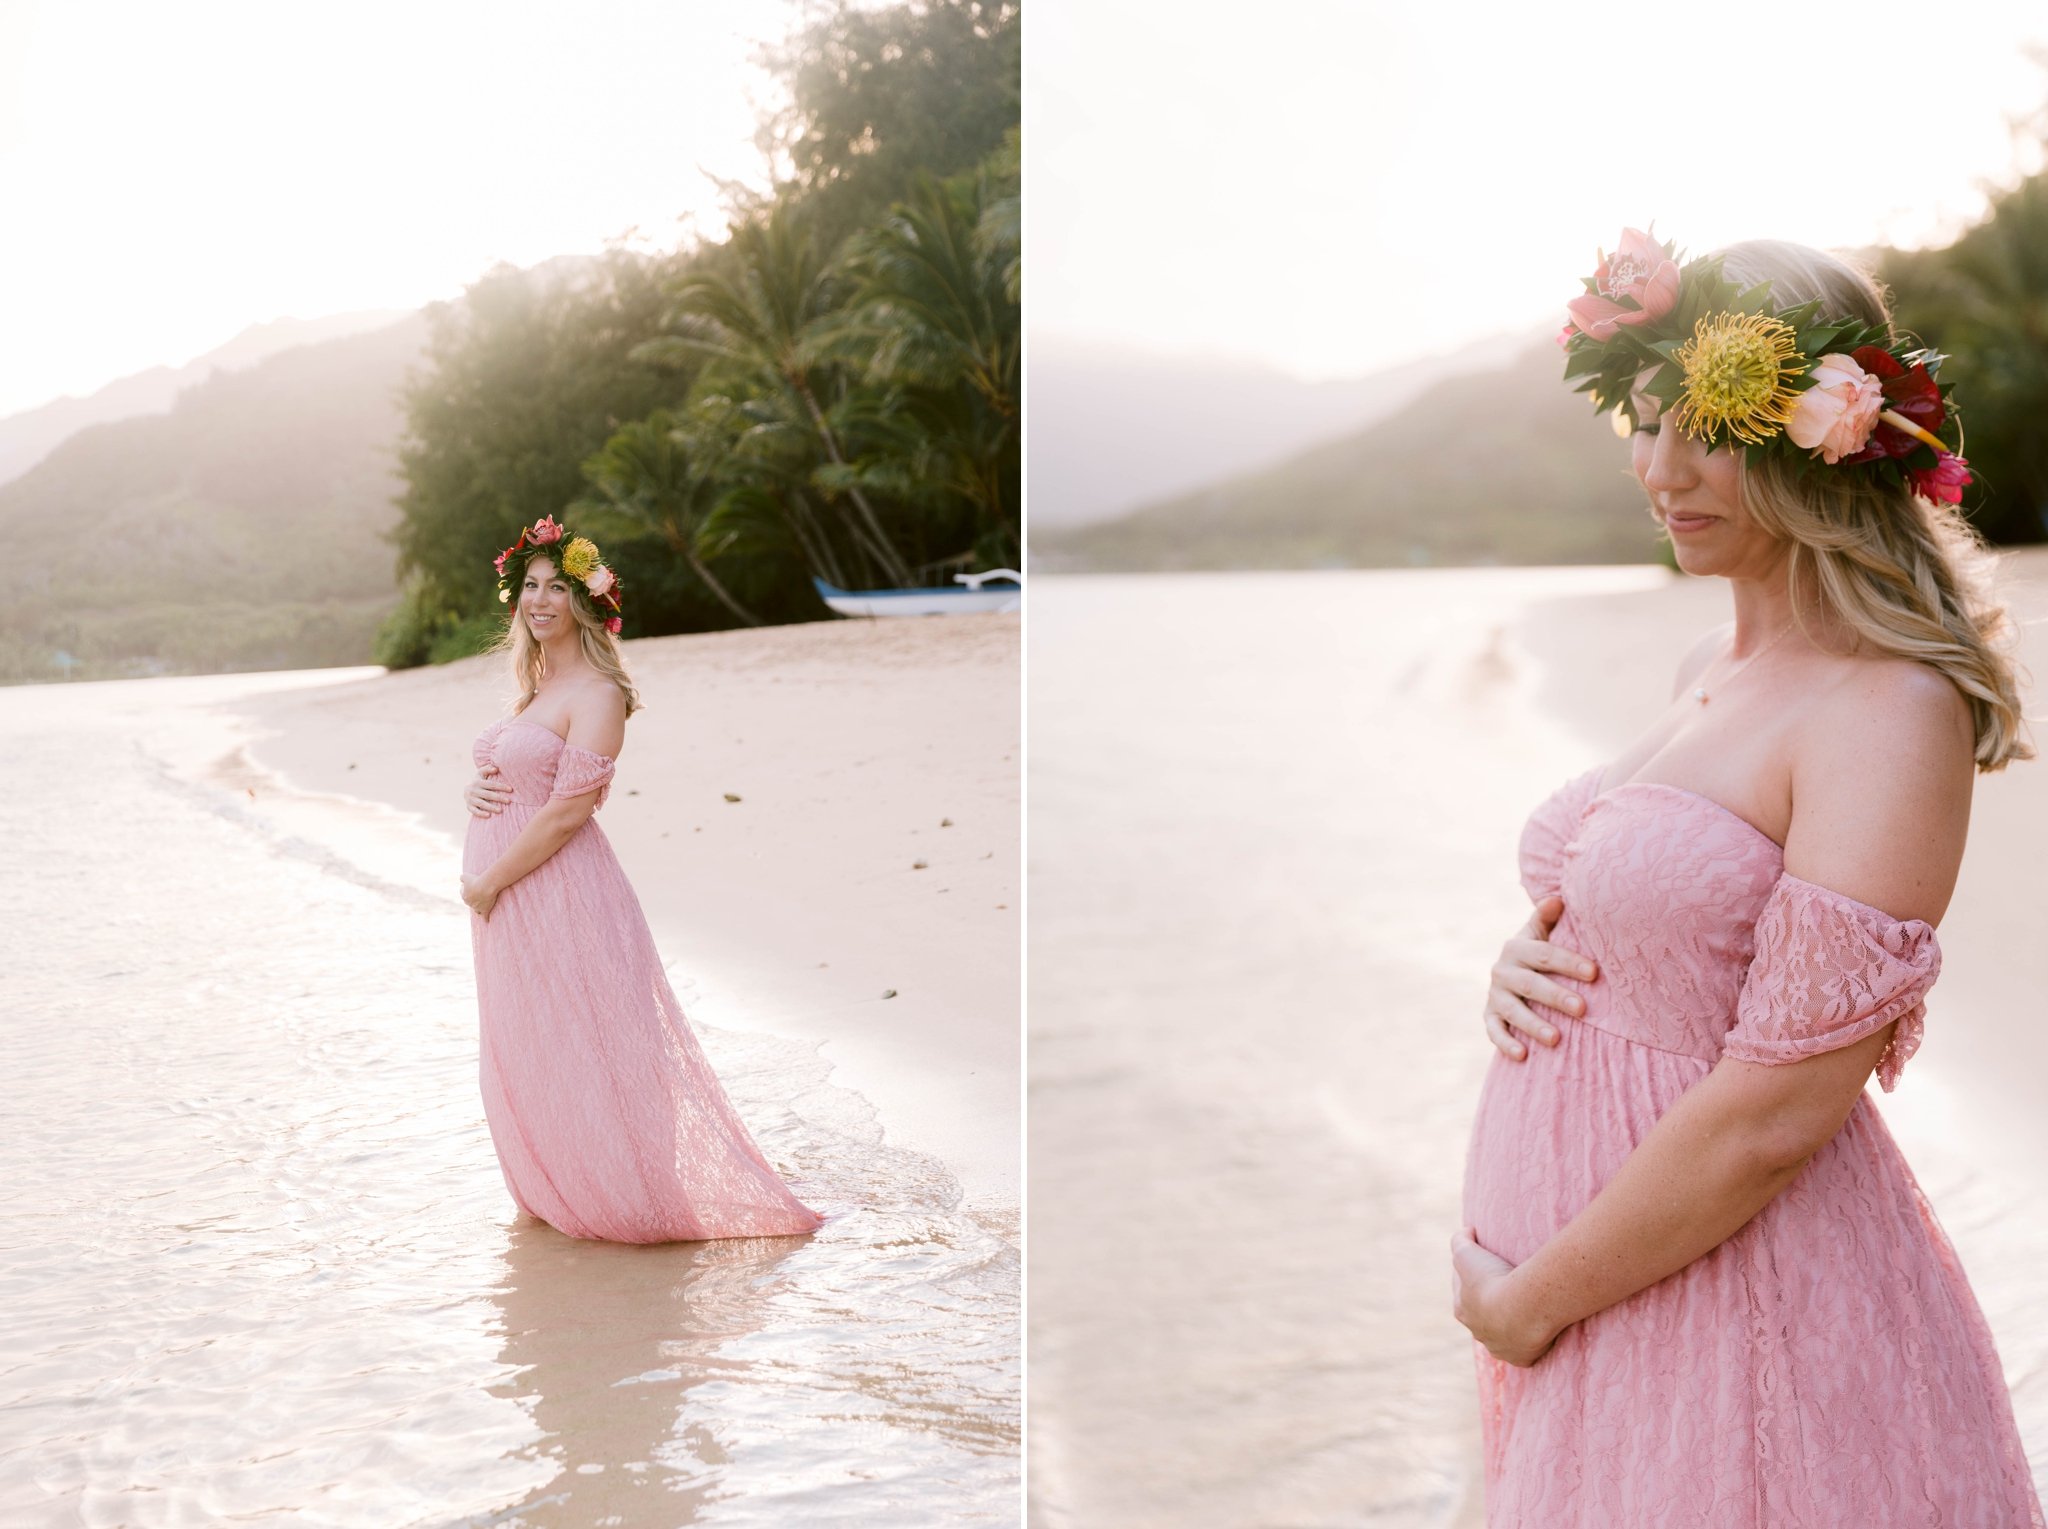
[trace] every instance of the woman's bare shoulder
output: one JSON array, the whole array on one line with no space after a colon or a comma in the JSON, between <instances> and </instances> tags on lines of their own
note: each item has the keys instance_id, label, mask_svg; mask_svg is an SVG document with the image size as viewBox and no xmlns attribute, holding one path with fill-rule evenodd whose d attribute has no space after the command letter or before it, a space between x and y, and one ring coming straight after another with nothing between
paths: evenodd
<instances>
[{"instance_id":1,"label":"woman's bare shoulder","mask_svg":"<svg viewBox=\"0 0 2048 1529\"><path fill-rule=\"evenodd\" d=\"M580 682L568 697L568 736L570 741L615 758L622 748L629 711L625 695L614 681L601 675L594 675Z\"/></svg>"},{"instance_id":2,"label":"woman's bare shoulder","mask_svg":"<svg viewBox=\"0 0 2048 1529\"><path fill-rule=\"evenodd\" d=\"M1949 677L1930 664L1897 655L1849 655L1832 660L1830 682L1813 688L1806 730L1825 740L1849 739L1854 747L1906 748L1915 752L1960 753L1965 760L1974 758L1974 724L1969 700Z\"/></svg>"},{"instance_id":3,"label":"woman's bare shoulder","mask_svg":"<svg viewBox=\"0 0 2048 1529\"><path fill-rule=\"evenodd\" d=\"M1912 659L1876 656L1837 659L1830 682L1814 687L1796 735L1793 762L1793 820L1786 848L1786 869L1902 917L1938 919L1952 892L1966 837L1975 770L1975 734L1968 700L1942 672Z\"/></svg>"}]
</instances>

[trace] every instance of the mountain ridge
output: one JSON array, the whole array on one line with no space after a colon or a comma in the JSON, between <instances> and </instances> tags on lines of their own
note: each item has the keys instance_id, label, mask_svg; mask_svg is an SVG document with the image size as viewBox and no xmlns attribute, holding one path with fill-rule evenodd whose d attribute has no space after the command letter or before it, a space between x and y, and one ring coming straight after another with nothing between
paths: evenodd
<instances>
[{"instance_id":1,"label":"mountain ridge","mask_svg":"<svg viewBox=\"0 0 2048 1529\"><path fill-rule=\"evenodd\" d=\"M1033 527L1031 566L1049 572L1202 570L1657 561L1660 543L1621 443L1581 395L1559 385L1559 353L1550 341L1529 345L1494 369L1440 380L1397 411L1363 428L1307 448L1275 466L1219 479L1199 489L1161 499L1112 521L1074 529Z\"/></svg>"},{"instance_id":2,"label":"mountain ridge","mask_svg":"<svg viewBox=\"0 0 2048 1529\"><path fill-rule=\"evenodd\" d=\"M67 438L92 425L167 411L182 392L205 381L217 371L242 369L289 349L372 330L400 320L409 310L368 309L304 320L288 316L248 325L229 340L181 366L160 365L120 377L85 395L65 395L0 418L0 486L14 481L36 465Z\"/></svg>"}]
</instances>

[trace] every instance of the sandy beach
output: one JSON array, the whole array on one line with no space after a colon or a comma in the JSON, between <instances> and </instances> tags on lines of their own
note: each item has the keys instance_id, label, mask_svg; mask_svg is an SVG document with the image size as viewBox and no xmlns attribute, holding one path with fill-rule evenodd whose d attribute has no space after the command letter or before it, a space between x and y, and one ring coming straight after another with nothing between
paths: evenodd
<instances>
[{"instance_id":1,"label":"sandy beach","mask_svg":"<svg viewBox=\"0 0 2048 1529\"><path fill-rule=\"evenodd\" d=\"M1015 1234L1019 1177L1020 782L1019 619L1015 615L891 621L842 621L627 641L627 661L645 708L633 715L603 824L646 910L663 958L704 986L724 1023L821 1043L837 1084L872 1101L891 1143L940 1157L960 1178L970 1211ZM504 659L481 658L240 701L229 717L260 798L266 771L297 793L338 793L383 804L459 842L469 821L460 793L474 772L469 743L512 699Z\"/></svg>"},{"instance_id":2,"label":"sandy beach","mask_svg":"<svg viewBox=\"0 0 2048 1529\"><path fill-rule=\"evenodd\" d=\"M639 1245L581 1241L521 1215L507 1193L483 1114L469 912L456 895L472 740L505 708L508 676L489 660L394 675L373 669L216 675L16 688L0 712L0 749L14 788L0 799L0 912L20 959L0 1010L0 1063L16 1128L0 1138L0 1299L13 1316L0 1332L0 1523L53 1524L309 1523L352 1529L497 1524L559 1526L1015 1524L1019 1512L1022 1374L1018 1132L1018 634L1013 616L807 626L628 643L642 696L600 824L639 890L677 998L765 1157L826 1219L812 1235Z\"/></svg>"},{"instance_id":3,"label":"sandy beach","mask_svg":"<svg viewBox=\"0 0 2048 1529\"><path fill-rule=\"evenodd\" d=\"M1677 661L1700 633L1728 618L1726 588L1645 567L1040 578L1030 644L1033 707L1030 770L1030 1476L1034 1526L1383 1525L1409 1529L1477 1529L1483 1521L1471 1339L1450 1316L1449 1253L1474 1106L1492 1054L1478 1018L1488 967L1527 911L1514 856L1525 815L1559 782L1613 755L1662 709ZM1997 1341L2037 1480L2048 1485L2048 1198L2031 1165L2048 1147L2037 1106L2039 955L2029 922L2048 899L2048 763L2032 760L1980 780L1959 891L1939 930L1945 958L1920 1054L1878 1106L1961 1256ZM2023 620L2048 614L2048 554L2013 558L2010 597ZM2034 626L2022 660L2048 677L2048 631Z\"/></svg>"}]
</instances>

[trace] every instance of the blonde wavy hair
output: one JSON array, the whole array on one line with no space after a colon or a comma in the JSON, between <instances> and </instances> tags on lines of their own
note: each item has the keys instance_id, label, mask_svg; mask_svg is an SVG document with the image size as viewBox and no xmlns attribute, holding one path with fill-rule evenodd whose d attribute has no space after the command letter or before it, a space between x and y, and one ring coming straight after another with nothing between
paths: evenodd
<instances>
[{"instance_id":1,"label":"blonde wavy hair","mask_svg":"<svg viewBox=\"0 0 2048 1529\"><path fill-rule=\"evenodd\" d=\"M2019 633L1997 591L1998 559L1956 507L1933 503L1898 485L1855 471L1797 475L1794 465L1775 456L1754 464L1743 453L1740 478L1743 507L1763 530L1790 543L1787 586L1796 593L1810 568L1824 610L1873 650L1923 662L1946 676L1969 701L1975 730L1977 768L1986 773L2036 753L2027 740L2013 650ZM1854 317L1892 333L1888 299L1871 275L1824 251L1782 241L1754 240L1720 249L1726 275L1743 287L1768 279L1777 309L1817 300L1829 317Z\"/></svg>"},{"instance_id":2,"label":"blonde wavy hair","mask_svg":"<svg viewBox=\"0 0 2048 1529\"><path fill-rule=\"evenodd\" d=\"M581 654L595 672L615 683L625 697L629 717L643 705L628 673L621 644L581 593L573 591L568 607L577 625ZM523 712L534 698L545 675L545 654L526 623L519 618L519 601L516 589L508 611L506 630L483 651L490 654L509 653L512 675L517 691L515 713ZM557 568L553 560L538 554L531 561Z\"/></svg>"}]
</instances>

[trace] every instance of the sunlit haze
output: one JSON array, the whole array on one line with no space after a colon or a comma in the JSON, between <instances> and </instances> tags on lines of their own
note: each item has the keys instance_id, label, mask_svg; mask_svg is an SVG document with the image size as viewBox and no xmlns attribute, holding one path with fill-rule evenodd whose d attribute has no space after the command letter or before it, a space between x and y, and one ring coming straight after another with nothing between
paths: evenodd
<instances>
[{"instance_id":1,"label":"sunlit haze","mask_svg":"<svg viewBox=\"0 0 2048 1529\"><path fill-rule=\"evenodd\" d=\"M778 99L776 82L753 62L759 40L779 42L800 18L793 0L731 0L688 5L649 0L589 0L574 7L472 3L305 5L0 0L0 417L158 364L181 365L258 321L417 305L453 295L499 260L526 265L560 254L589 253L636 226L644 243L675 245L691 213L698 233L720 235L719 193L703 171L762 185L767 167L752 140L760 111Z\"/></svg>"},{"instance_id":2,"label":"sunlit haze","mask_svg":"<svg viewBox=\"0 0 2048 1529\"><path fill-rule=\"evenodd\" d=\"M1783 4L1762 23L1693 6L1398 6L1321 0L1247 8L1174 7L1123 0L1039 0L1026 19L1029 314L1030 333L1174 352L1247 356L1308 377L1357 374L1553 319L1624 225L1648 225L1694 254L1743 237L1781 237L1833 248L1944 242L1982 213L1985 189L2040 167L2039 149L2016 143L2012 126L2048 101L2048 72L2022 49L2048 42L2048 13L2038 4Z\"/></svg>"}]
</instances>

